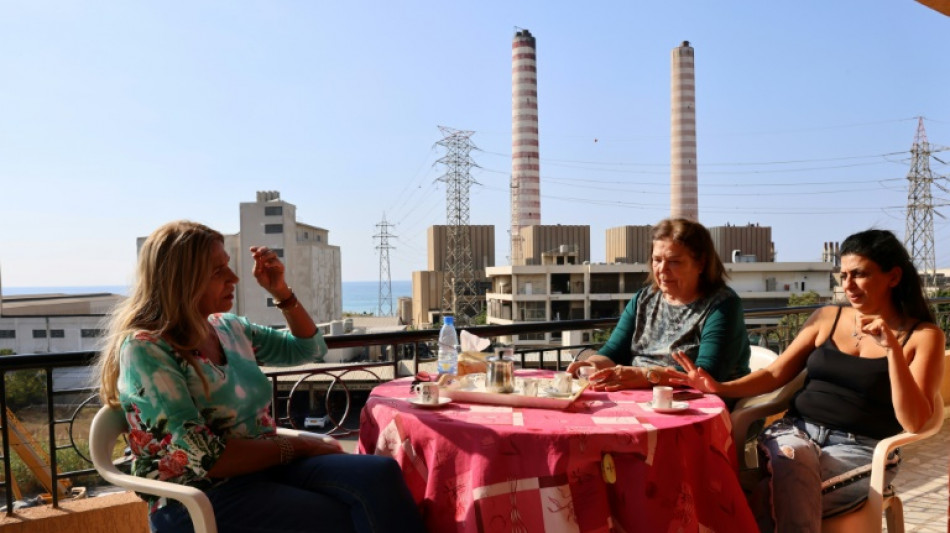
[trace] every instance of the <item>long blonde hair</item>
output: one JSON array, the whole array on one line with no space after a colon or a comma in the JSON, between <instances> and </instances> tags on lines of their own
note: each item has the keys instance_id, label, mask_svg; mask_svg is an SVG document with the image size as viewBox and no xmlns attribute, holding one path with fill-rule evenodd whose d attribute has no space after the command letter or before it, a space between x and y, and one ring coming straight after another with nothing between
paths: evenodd
<instances>
[{"instance_id":1,"label":"long blonde hair","mask_svg":"<svg viewBox=\"0 0 950 533\"><path fill-rule=\"evenodd\" d=\"M130 335L141 332L167 341L187 363L198 369L193 353L207 334L207 318L198 311L198 303L211 275L211 252L213 243L225 241L222 234L202 224L182 220L165 224L153 232L144 242L139 253L136 275L129 297L117 306L113 311L104 345L97 363L100 379L100 397L105 405L118 406L119 353L122 344ZM198 371L207 393L208 383Z\"/></svg>"}]
</instances>

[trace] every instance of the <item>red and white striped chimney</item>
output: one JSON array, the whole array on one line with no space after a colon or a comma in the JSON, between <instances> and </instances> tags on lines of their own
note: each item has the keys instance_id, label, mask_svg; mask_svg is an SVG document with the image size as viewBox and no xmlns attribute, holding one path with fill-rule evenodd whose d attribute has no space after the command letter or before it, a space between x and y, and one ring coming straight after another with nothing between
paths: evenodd
<instances>
[{"instance_id":1,"label":"red and white striped chimney","mask_svg":"<svg viewBox=\"0 0 950 533\"><path fill-rule=\"evenodd\" d=\"M540 224L540 183L537 86L536 40L527 29L519 29L514 36L512 44L512 161L511 186L511 265L524 265L522 229L528 226Z\"/></svg>"},{"instance_id":2,"label":"red and white striped chimney","mask_svg":"<svg viewBox=\"0 0 950 533\"><path fill-rule=\"evenodd\" d=\"M694 51L687 40L682 45L673 49L671 58L671 217L698 220L697 147L695 104L695 82Z\"/></svg>"}]
</instances>

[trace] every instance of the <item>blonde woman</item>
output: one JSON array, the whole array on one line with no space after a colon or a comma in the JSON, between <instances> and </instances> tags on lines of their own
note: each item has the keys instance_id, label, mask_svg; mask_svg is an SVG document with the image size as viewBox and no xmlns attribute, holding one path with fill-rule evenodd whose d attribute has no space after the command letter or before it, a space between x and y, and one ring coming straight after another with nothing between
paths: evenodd
<instances>
[{"instance_id":1,"label":"blonde woman","mask_svg":"<svg viewBox=\"0 0 950 533\"><path fill-rule=\"evenodd\" d=\"M422 521L395 461L387 458L344 454L336 445L316 439L277 437L270 412L271 386L258 365L294 365L322 360L327 348L312 319L285 282L284 267L273 251L265 247L250 247L257 283L271 295L287 321L288 331L280 331L248 322L245 318L230 314L237 277L231 269L222 234L200 224L179 220L160 227L147 238L140 251L137 276L129 298L115 310L107 344L100 357L101 400L126 411L133 457L133 474L197 487L209 495L220 532L280 531L285 532L325 531L344 532L423 531ZM152 530L159 533L192 531L190 519L181 504L147 495Z\"/></svg>"}]
</instances>

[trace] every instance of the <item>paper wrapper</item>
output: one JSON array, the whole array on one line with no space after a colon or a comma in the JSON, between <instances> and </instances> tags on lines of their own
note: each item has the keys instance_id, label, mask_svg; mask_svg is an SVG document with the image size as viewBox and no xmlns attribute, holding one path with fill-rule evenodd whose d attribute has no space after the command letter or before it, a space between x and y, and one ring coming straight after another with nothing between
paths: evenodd
<instances>
[{"instance_id":1,"label":"paper wrapper","mask_svg":"<svg viewBox=\"0 0 950 533\"><path fill-rule=\"evenodd\" d=\"M488 354L477 352L468 351L461 353L457 365L457 374L460 376L473 373L483 373L487 372L487 363L485 358Z\"/></svg>"},{"instance_id":2,"label":"paper wrapper","mask_svg":"<svg viewBox=\"0 0 950 533\"><path fill-rule=\"evenodd\" d=\"M466 331L462 331L460 341L462 352L459 356L457 367L457 374L460 376L473 373L483 373L487 371L486 353L481 353L481 351L489 347L491 343L489 339L485 339L477 336Z\"/></svg>"}]
</instances>

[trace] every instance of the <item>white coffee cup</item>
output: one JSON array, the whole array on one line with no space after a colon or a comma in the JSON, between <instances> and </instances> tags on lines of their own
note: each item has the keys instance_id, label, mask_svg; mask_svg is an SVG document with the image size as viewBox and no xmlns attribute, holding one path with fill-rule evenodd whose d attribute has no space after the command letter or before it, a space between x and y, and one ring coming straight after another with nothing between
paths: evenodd
<instances>
[{"instance_id":1,"label":"white coffee cup","mask_svg":"<svg viewBox=\"0 0 950 533\"><path fill-rule=\"evenodd\" d=\"M430 405L439 403L439 387L437 383L433 382L423 382L415 385L412 390L416 394L419 403Z\"/></svg>"},{"instance_id":2,"label":"white coffee cup","mask_svg":"<svg viewBox=\"0 0 950 533\"><path fill-rule=\"evenodd\" d=\"M655 386L653 389L653 394L652 407L656 408L667 409L672 407L673 388L669 386Z\"/></svg>"},{"instance_id":3,"label":"white coffee cup","mask_svg":"<svg viewBox=\"0 0 950 533\"><path fill-rule=\"evenodd\" d=\"M577 369L578 376L581 380L588 381L590 376L597 372L598 368L591 366L582 366Z\"/></svg>"},{"instance_id":4,"label":"white coffee cup","mask_svg":"<svg viewBox=\"0 0 950 533\"><path fill-rule=\"evenodd\" d=\"M557 393L562 394L570 394L572 391L572 375L567 372L558 372L554 374L553 386Z\"/></svg>"}]
</instances>

